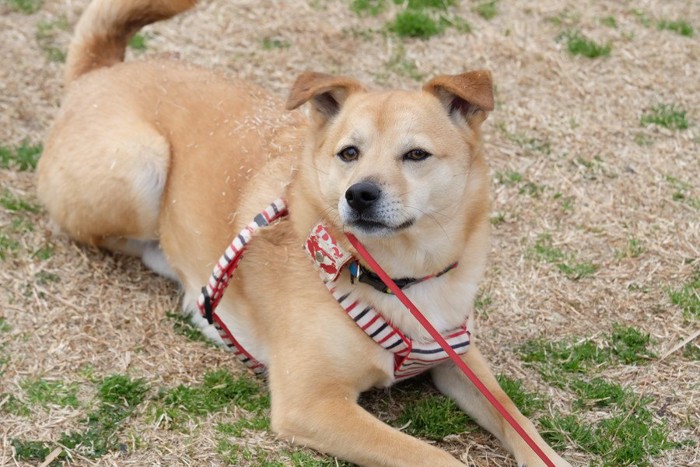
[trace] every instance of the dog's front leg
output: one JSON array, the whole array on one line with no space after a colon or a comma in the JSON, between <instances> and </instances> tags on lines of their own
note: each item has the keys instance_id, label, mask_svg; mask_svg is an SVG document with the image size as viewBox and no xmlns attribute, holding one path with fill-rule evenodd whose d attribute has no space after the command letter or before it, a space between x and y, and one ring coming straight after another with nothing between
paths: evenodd
<instances>
[{"instance_id":1,"label":"dog's front leg","mask_svg":"<svg viewBox=\"0 0 700 467\"><path fill-rule=\"evenodd\" d=\"M546 465L542 461L503 417L488 401L461 371L458 367L450 362L441 365L432 370L432 375L436 386L444 394L454 399L458 406L483 427L495 435L510 452L514 455L519 466L525 466L529 467ZM553 462L558 466L569 466L571 465L554 452L541 437L533 425L517 408L501 388L478 349L472 344L469 349L462 357L469 367L496 398L525 430L549 458Z\"/></svg>"},{"instance_id":2,"label":"dog's front leg","mask_svg":"<svg viewBox=\"0 0 700 467\"><path fill-rule=\"evenodd\" d=\"M271 373L270 380L272 399L272 427L275 432L296 444L316 449L363 466L409 466L413 467L464 466L457 459L437 448L388 426L361 408L356 401L358 394L347 385L348 381L314 378L293 377Z\"/></svg>"}]
</instances>

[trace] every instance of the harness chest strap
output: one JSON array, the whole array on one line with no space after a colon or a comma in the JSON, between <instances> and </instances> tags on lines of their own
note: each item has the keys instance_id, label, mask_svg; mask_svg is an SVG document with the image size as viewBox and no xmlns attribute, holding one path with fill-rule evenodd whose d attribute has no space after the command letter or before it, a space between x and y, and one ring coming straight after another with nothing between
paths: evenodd
<instances>
[{"instance_id":1,"label":"harness chest strap","mask_svg":"<svg viewBox=\"0 0 700 467\"><path fill-rule=\"evenodd\" d=\"M338 290L336 281L345 266L353 262L353 257L342 248L322 224L318 224L312 230L304 245L304 249L319 273L321 280L349 317L371 338L378 344L394 354L394 372L396 380L402 380L419 374L450 358L436 341L422 342L411 339L396 328L371 306L355 296L351 288L350 292ZM207 285L203 287L197 303L199 310L209 323L214 325L223 340L234 355L256 374L265 373L264 365L258 361L239 344L224 322L215 312L217 306L250 240L255 232L287 214L287 207L282 199L277 199L257 216L233 241L217 263ZM453 350L460 354L466 352L470 341L470 327L468 323L443 336Z\"/></svg>"}]
</instances>

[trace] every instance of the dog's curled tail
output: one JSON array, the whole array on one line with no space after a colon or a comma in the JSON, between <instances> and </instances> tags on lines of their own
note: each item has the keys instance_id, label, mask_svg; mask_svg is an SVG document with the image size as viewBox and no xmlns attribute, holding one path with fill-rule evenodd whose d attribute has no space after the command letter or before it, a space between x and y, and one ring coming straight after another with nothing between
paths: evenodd
<instances>
[{"instance_id":1,"label":"dog's curled tail","mask_svg":"<svg viewBox=\"0 0 700 467\"><path fill-rule=\"evenodd\" d=\"M139 29L148 24L169 18L194 6L197 0L93 0L83 13L77 25L68 51L65 78L66 85L82 75L98 68L110 66L123 61L128 42Z\"/></svg>"}]
</instances>

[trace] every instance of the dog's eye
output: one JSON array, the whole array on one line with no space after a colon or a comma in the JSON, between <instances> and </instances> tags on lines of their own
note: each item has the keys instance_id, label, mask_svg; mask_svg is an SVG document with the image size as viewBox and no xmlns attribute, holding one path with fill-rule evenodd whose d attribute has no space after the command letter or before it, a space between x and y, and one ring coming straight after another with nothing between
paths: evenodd
<instances>
[{"instance_id":1,"label":"dog's eye","mask_svg":"<svg viewBox=\"0 0 700 467\"><path fill-rule=\"evenodd\" d=\"M351 162L356 160L359 158L360 152L358 148L354 146L349 146L342 149L337 155L342 161L347 162Z\"/></svg>"},{"instance_id":2,"label":"dog's eye","mask_svg":"<svg viewBox=\"0 0 700 467\"><path fill-rule=\"evenodd\" d=\"M432 154L422 149L412 149L403 155L403 160L416 161L421 161L429 158Z\"/></svg>"}]
</instances>

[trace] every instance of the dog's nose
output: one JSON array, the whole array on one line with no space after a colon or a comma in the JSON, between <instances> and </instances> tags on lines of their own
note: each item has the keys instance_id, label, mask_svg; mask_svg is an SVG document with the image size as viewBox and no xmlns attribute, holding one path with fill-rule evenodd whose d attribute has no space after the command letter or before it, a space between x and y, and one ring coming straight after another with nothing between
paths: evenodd
<instances>
[{"instance_id":1,"label":"dog's nose","mask_svg":"<svg viewBox=\"0 0 700 467\"><path fill-rule=\"evenodd\" d=\"M361 182L353 185L346 191L345 196L346 200L351 208L359 213L363 212L372 206L379 198L381 194L381 190L376 184L368 182Z\"/></svg>"}]
</instances>

